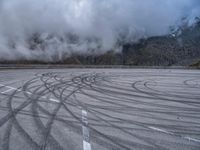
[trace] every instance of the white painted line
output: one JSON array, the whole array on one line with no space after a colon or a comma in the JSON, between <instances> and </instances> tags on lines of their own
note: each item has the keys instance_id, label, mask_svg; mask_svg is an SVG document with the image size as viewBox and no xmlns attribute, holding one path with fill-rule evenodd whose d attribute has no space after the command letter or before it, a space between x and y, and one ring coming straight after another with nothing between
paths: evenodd
<instances>
[{"instance_id":1,"label":"white painted line","mask_svg":"<svg viewBox=\"0 0 200 150\"><path fill-rule=\"evenodd\" d=\"M170 134L174 134L172 133L171 133L165 130L158 128L150 126L148 128L153 130L165 133Z\"/></svg>"},{"instance_id":2,"label":"white painted line","mask_svg":"<svg viewBox=\"0 0 200 150\"><path fill-rule=\"evenodd\" d=\"M5 87L11 89L16 89L14 90L18 89L10 86L8 86L1 84L0 85L1 87Z\"/></svg>"},{"instance_id":3,"label":"white painted line","mask_svg":"<svg viewBox=\"0 0 200 150\"><path fill-rule=\"evenodd\" d=\"M83 140L83 149L86 150L91 150L91 144Z\"/></svg>"},{"instance_id":4,"label":"white painted line","mask_svg":"<svg viewBox=\"0 0 200 150\"><path fill-rule=\"evenodd\" d=\"M0 86L4 87L9 88L9 89L3 92L0 92L0 93L4 94L12 90L23 91L23 90L15 88L10 86L5 86L7 85L0 84ZM60 103L60 101L56 99L50 98L49 100L53 102ZM30 95L34 95L34 94L30 92L24 91L26 93ZM45 96L41 96L41 98L46 99L48 98Z\"/></svg>"},{"instance_id":5,"label":"white painted line","mask_svg":"<svg viewBox=\"0 0 200 150\"><path fill-rule=\"evenodd\" d=\"M49 100L53 102L61 103L60 102L60 101L56 99L50 98Z\"/></svg>"},{"instance_id":6,"label":"white painted line","mask_svg":"<svg viewBox=\"0 0 200 150\"><path fill-rule=\"evenodd\" d=\"M197 139L189 137L184 137L184 139L186 139L190 141L197 142L199 142L200 144L200 139Z\"/></svg>"},{"instance_id":7,"label":"white painted line","mask_svg":"<svg viewBox=\"0 0 200 150\"><path fill-rule=\"evenodd\" d=\"M154 127L150 126L148 128L153 130L165 133L173 135L174 134L165 130ZM197 139L186 136L187 137L183 137L183 138L193 142L197 142L200 143L200 139Z\"/></svg>"},{"instance_id":8,"label":"white painted line","mask_svg":"<svg viewBox=\"0 0 200 150\"><path fill-rule=\"evenodd\" d=\"M82 118L83 126L82 124L83 139L83 150L91 150L90 138L89 133L88 123L87 116L87 111L86 110L82 110Z\"/></svg>"},{"instance_id":9,"label":"white painted line","mask_svg":"<svg viewBox=\"0 0 200 150\"><path fill-rule=\"evenodd\" d=\"M5 86L7 85L0 84L1 88L5 87L9 89L8 90L1 92L0 93L4 94L8 92L13 90L20 91L22 90L9 86Z\"/></svg>"},{"instance_id":10,"label":"white painted line","mask_svg":"<svg viewBox=\"0 0 200 150\"><path fill-rule=\"evenodd\" d=\"M87 117L87 111L86 110L82 110L82 117Z\"/></svg>"},{"instance_id":11,"label":"white painted line","mask_svg":"<svg viewBox=\"0 0 200 150\"><path fill-rule=\"evenodd\" d=\"M13 90L15 90L11 88L7 90L0 93L4 94Z\"/></svg>"}]
</instances>

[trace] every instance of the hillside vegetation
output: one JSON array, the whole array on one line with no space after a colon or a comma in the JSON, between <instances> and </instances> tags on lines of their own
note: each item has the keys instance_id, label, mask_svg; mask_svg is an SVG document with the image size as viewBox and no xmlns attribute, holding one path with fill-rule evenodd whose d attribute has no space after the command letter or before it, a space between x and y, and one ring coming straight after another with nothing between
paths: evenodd
<instances>
[{"instance_id":1,"label":"hillside vegetation","mask_svg":"<svg viewBox=\"0 0 200 150\"><path fill-rule=\"evenodd\" d=\"M199 65L200 55L200 19L196 17L196 22L193 26L187 27L189 26L184 25L175 30L172 29L171 34L163 36L152 37L147 39L142 39L136 43L125 43L121 44L122 48L122 52L117 53L111 50L104 54L98 55L96 54L94 55L90 53L86 55L82 54L73 54L69 57L67 54L62 56L61 60L57 59L58 57L56 55L54 61L50 62L34 60L29 61L24 59L15 61L10 61L2 60L1 63L18 63L29 64L34 63L39 64L37 63L50 64L48 63L54 64L58 64L89 65L124 65L147 66L170 66L177 65L188 66L192 64L195 65ZM29 42L30 48L34 51L36 47L44 47L43 41L40 40L38 35L36 33Z\"/></svg>"}]
</instances>

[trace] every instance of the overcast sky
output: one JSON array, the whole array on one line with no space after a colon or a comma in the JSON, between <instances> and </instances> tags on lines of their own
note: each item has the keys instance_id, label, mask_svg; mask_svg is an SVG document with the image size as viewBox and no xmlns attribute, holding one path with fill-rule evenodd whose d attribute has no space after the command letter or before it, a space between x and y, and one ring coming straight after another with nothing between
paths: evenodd
<instances>
[{"instance_id":1,"label":"overcast sky","mask_svg":"<svg viewBox=\"0 0 200 150\"><path fill-rule=\"evenodd\" d=\"M200 0L0 0L0 58L5 57L12 59L21 57L32 58L36 58L44 53L51 59L52 55L59 53L60 56L65 52L71 52L71 51L84 53L88 51L88 49L97 49L97 52L101 53L111 49L116 49L116 42L122 34L127 41L136 41L141 38L146 37L168 34L170 26L178 26L181 22L182 17L186 17L191 25L195 17L200 15ZM34 33L38 33L42 34L42 38L46 39L47 35L52 34L56 35L56 37L50 41L46 40L47 47L43 53L39 47L37 52L30 52L27 41ZM61 42L57 37L65 37L66 33L73 33L79 37L78 43ZM84 41L89 38L98 39L98 44L95 40L89 43ZM10 47L10 42L14 43L15 48Z\"/></svg>"}]
</instances>

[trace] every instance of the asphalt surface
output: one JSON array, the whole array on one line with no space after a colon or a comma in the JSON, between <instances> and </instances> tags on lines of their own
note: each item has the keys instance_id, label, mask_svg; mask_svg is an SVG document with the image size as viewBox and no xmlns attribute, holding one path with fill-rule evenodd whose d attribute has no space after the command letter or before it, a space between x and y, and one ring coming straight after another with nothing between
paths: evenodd
<instances>
[{"instance_id":1,"label":"asphalt surface","mask_svg":"<svg viewBox=\"0 0 200 150\"><path fill-rule=\"evenodd\" d=\"M35 69L31 70L0 70L0 150L200 150L200 71L196 70L182 70L168 69L166 70L158 69L59 69L39 70Z\"/></svg>"}]
</instances>

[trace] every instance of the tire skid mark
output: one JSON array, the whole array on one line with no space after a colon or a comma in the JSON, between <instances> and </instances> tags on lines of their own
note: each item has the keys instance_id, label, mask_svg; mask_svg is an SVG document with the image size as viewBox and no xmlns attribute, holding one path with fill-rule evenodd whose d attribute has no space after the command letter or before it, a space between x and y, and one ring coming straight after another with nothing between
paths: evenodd
<instances>
[{"instance_id":1,"label":"tire skid mark","mask_svg":"<svg viewBox=\"0 0 200 150\"><path fill-rule=\"evenodd\" d=\"M114 72L106 73L76 73L76 70L74 73L64 72L49 72L42 74L35 74L34 78L26 82L21 89L19 88L10 94L4 94L8 99L8 107L2 108L8 111L7 115L0 119L0 127L7 122L7 129L3 136L4 149L9 149L9 140L12 135L12 128L17 129L23 139L30 145L32 149L39 150L53 149L64 150L60 142L56 139L51 131L54 123L63 123L66 128L70 128L75 133L81 136L81 130L79 125L85 125L84 121L81 119L81 115L75 112L73 108L86 110L92 117L88 119L92 122L88 125L91 135L91 144L95 143L107 149L123 150L130 150L135 148L142 149L149 149L168 150L167 146L155 141L153 138L133 132L133 130L142 130L159 135L164 134L174 138L181 138L185 141L192 142L184 144L189 148L198 149L199 140L189 135L196 135L200 129L200 124L198 114L200 114L198 95L190 96L190 91L182 95L179 91L172 93L153 88L159 86L165 86L159 83L166 78L174 78L179 76L184 78L183 84L176 85L171 83L167 83L166 87L180 88L184 84L185 88L198 89L199 79L194 77L198 75L191 76L186 73L177 75L172 73L157 75L152 72L145 74L142 71L135 74L126 74L126 79L124 79L124 73L118 73ZM36 143L33 139L32 135L23 129L24 124L20 124L16 116L20 114L31 116L39 133L40 142ZM123 134L143 142L142 143L129 140L125 140L121 137L109 135L102 130L99 130L98 127L105 127L117 130ZM12 108L12 104L17 94L22 92L27 100L23 102L16 108ZM147 121L125 118L121 116L115 116L120 113L127 116L135 115L137 117L142 118ZM82 100L77 98L76 95L81 95L85 97L98 102L97 104ZM43 103L52 103L54 106L50 112ZM60 110L68 115L68 118L63 118L66 116L57 116ZM31 104L30 112L23 110ZM126 127L120 126L123 122L131 127ZM46 119L47 123L43 123L42 119ZM155 120L150 123L148 119ZM116 81L120 78L123 82ZM178 105L171 105L176 102ZM137 105L144 106L139 108ZM141 76L144 80L140 80ZM153 80L158 77L160 79ZM151 84L155 85L152 88ZM186 120L181 118L187 118Z\"/></svg>"}]
</instances>

